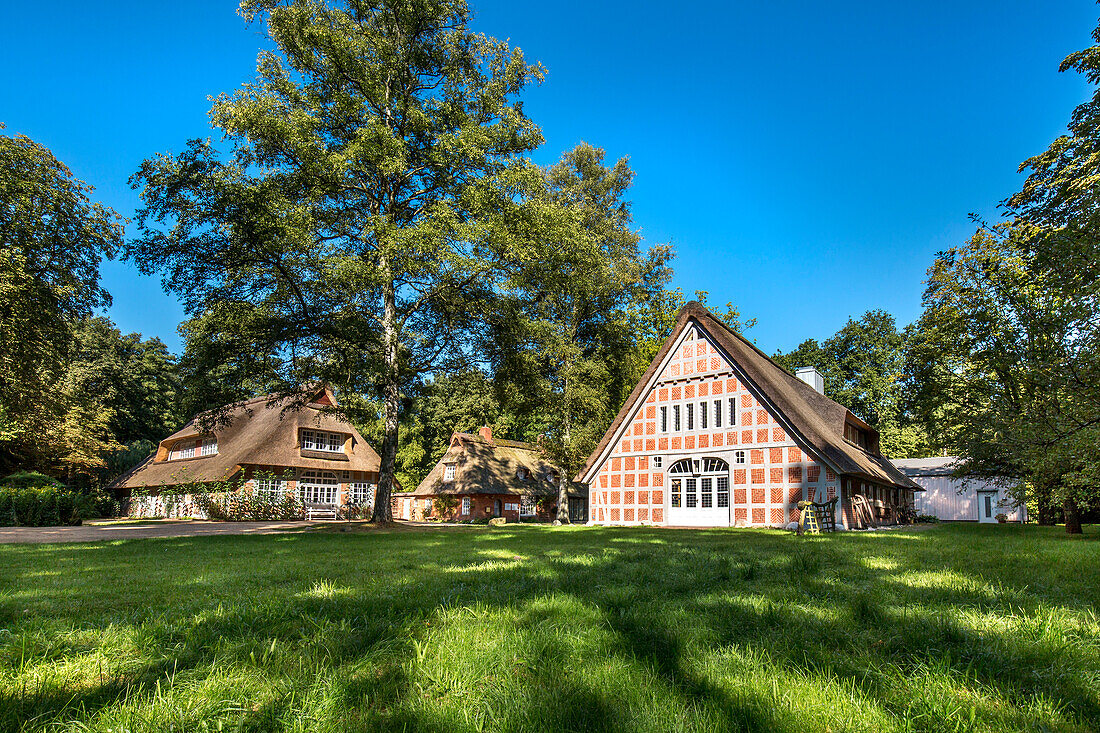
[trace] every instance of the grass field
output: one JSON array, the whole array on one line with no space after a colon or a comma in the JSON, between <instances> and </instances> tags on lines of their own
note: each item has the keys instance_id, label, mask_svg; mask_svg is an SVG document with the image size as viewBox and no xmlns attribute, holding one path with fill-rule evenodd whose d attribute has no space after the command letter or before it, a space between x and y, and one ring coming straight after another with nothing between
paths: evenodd
<instances>
[{"instance_id":1,"label":"grass field","mask_svg":"<svg viewBox=\"0 0 1100 733\"><path fill-rule=\"evenodd\" d=\"M910 532L855 533L801 539L779 531L510 527L494 529L363 532L143 540L85 545L0 546L0 731L63 730L129 731L530 730L654 731L721 730L837 731L1096 730L1100 727L1100 534L1089 526L1084 537L1067 537L1060 529L971 525Z\"/></svg>"}]
</instances>

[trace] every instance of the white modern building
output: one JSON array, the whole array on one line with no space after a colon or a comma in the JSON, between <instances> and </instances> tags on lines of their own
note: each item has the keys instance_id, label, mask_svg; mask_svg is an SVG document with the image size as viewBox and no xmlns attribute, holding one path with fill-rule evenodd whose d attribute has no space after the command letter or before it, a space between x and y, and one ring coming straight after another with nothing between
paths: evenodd
<instances>
[{"instance_id":1,"label":"white modern building","mask_svg":"<svg viewBox=\"0 0 1100 733\"><path fill-rule=\"evenodd\" d=\"M1025 506L1019 505L1000 487L985 480L954 478L952 472L958 459L952 456L910 459L896 459L891 462L905 475L925 490L915 494L915 508L918 514L932 515L944 521L973 521L985 523L996 523L998 514L1006 514L1008 522L1027 522L1027 511Z\"/></svg>"}]
</instances>

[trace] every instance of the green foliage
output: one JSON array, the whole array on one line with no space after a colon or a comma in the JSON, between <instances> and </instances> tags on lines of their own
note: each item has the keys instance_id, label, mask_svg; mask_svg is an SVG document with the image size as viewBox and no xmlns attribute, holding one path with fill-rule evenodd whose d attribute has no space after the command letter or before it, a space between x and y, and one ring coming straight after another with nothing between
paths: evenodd
<instances>
[{"instance_id":1,"label":"green foliage","mask_svg":"<svg viewBox=\"0 0 1100 733\"><path fill-rule=\"evenodd\" d=\"M89 200L92 187L72 177L70 170L42 146L24 136L0 136L0 468L32 463L41 440L57 434L60 418L67 410L66 397L58 385L63 380L70 353L73 323L91 315L94 310L110 303L110 295L99 285L99 264L103 256L112 256L122 241L123 222L115 212Z\"/></svg>"},{"instance_id":2,"label":"green foliage","mask_svg":"<svg viewBox=\"0 0 1100 733\"><path fill-rule=\"evenodd\" d=\"M20 471L11 474L0 480L0 484L10 487L22 488L62 487L61 483L52 477L37 472L29 471Z\"/></svg>"},{"instance_id":3,"label":"green foliage","mask_svg":"<svg viewBox=\"0 0 1100 733\"><path fill-rule=\"evenodd\" d=\"M127 254L145 273L162 272L165 287L181 296L200 339L190 339L195 374L215 365L230 370L229 385L245 378L276 382L288 394L302 382L322 380L346 395L363 395L362 407L377 406L378 412L349 415L362 424L382 417L381 474L377 519L388 522L404 392L447 361L462 359L510 238L516 194L538 173L517 158L541 143L541 135L515 98L525 85L542 77L541 67L529 65L519 50L468 30L469 10L462 0L347 2L248 0L240 7L247 20L263 23L276 49L260 53L255 82L215 101L210 118L225 136L222 146L192 140L182 154L148 159L132 180L144 203L136 215L141 235L127 246ZM247 355L225 368L225 353Z\"/></svg>"},{"instance_id":4,"label":"green foliage","mask_svg":"<svg viewBox=\"0 0 1100 733\"><path fill-rule=\"evenodd\" d=\"M881 310L866 312L859 320L851 320L833 336L821 343L813 339L806 340L794 351L774 354L774 360L792 374L800 367L813 366L823 375L825 394L845 406L880 433L880 449L884 455L896 458L927 455L931 448L923 426L912 412L912 373L917 368L910 358L909 345L912 330L898 331L893 315Z\"/></svg>"},{"instance_id":5,"label":"green foliage","mask_svg":"<svg viewBox=\"0 0 1100 733\"><path fill-rule=\"evenodd\" d=\"M450 495L436 495L432 501L432 505L435 515L440 518L448 518L453 516L458 505L458 498Z\"/></svg>"},{"instance_id":6,"label":"green foliage","mask_svg":"<svg viewBox=\"0 0 1100 733\"><path fill-rule=\"evenodd\" d=\"M277 521L298 520L304 518L304 505L297 493L287 491L281 496L273 497L256 492L251 484L238 477L220 481L206 482L187 482L173 486L170 491L162 489L160 493L171 501L172 496L190 496L194 509L214 521ZM251 477L256 480L285 480L292 478L292 474L280 475L269 472L258 472Z\"/></svg>"},{"instance_id":7,"label":"green foliage","mask_svg":"<svg viewBox=\"0 0 1100 733\"><path fill-rule=\"evenodd\" d=\"M629 329L631 315L667 282L668 249L660 246L643 253L638 234L632 230L629 204L625 196L634 175L624 159L607 168L603 151L583 143L545 171L544 188L528 202L525 213L533 222L530 235L512 247L513 262L505 284L505 299L495 323L497 376L511 385L510 400L527 419L528 430L538 430L539 443L551 461L561 469L561 492L602 436L613 416L615 387L633 376L624 358L635 344ZM567 522L567 501L561 500L558 518Z\"/></svg>"},{"instance_id":8,"label":"green foliage","mask_svg":"<svg viewBox=\"0 0 1100 733\"><path fill-rule=\"evenodd\" d=\"M1071 510L1100 506L1100 479L1092 456L1100 442L1095 386L1083 383L1095 370L1092 336L1077 317L1082 307L1077 295L1067 295L1034 252L1031 233L1026 227L1008 226L979 230L965 246L943 252L930 270L920 331L922 405L929 423L937 420L946 434L945 439L966 460L960 471L992 479L1009 487L1021 501L1034 494L1041 522L1053 522L1052 506L1071 504Z\"/></svg>"},{"instance_id":9,"label":"green foliage","mask_svg":"<svg viewBox=\"0 0 1100 733\"><path fill-rule=\"evenodd\" d=\"M0 487L0 526L46 526L77 525L81 523L82 510L90 516L95 509L87 506L85 498L77 492L52 483L9 485L6 480Z\"/></svg>"}]
</instances>

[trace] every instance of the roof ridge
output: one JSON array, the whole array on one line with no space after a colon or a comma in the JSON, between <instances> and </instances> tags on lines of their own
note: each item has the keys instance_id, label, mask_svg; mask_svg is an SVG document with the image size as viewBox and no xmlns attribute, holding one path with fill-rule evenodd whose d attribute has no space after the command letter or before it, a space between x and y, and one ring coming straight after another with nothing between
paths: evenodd
<instances>
[{"instance_id":1,"label":"roof ridge","mask_svg":"<svg viewBox=\"0 0 1100 733\"><path fill-rule=\"evenodd\" d=\"M707 309L703 304L695 300L683 306L687 309L688 305L696 305L702 311L702 315L707 316L711 320L765 359L793 383L797 383L800 389L810 390L815 394L850 412L850 408L835 400L822 392L818 392L810 385L791 373L779 364L770 356L741 334L733 329Z\"/></svg>"}]
</instances>

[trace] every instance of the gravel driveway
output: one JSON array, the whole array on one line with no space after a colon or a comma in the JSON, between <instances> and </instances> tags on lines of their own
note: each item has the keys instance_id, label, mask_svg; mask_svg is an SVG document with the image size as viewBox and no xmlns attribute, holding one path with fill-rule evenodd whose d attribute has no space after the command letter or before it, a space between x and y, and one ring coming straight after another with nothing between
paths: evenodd
<instances>
[{"instance_id":1,"label":"gravel driveway","mask_svg":"<svg viewBox=\"0 0 1100 733\"><path fill-rule=\"evenodd\" d=\"M300 521L238 522L178 521L162 521L153 520L138 523L106 522L69 527L0 527L0 544L21 543L59 543L166 537L185 537L215 535L267 534L291 531L300 531L325 524Z\"/></svg>"}]
</instances>

